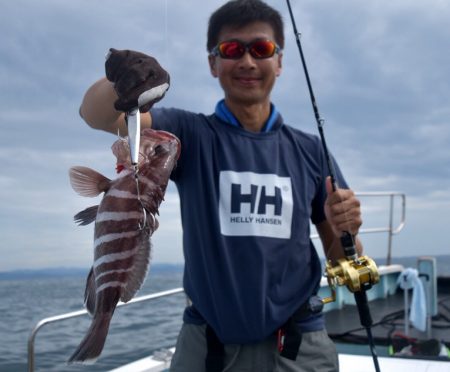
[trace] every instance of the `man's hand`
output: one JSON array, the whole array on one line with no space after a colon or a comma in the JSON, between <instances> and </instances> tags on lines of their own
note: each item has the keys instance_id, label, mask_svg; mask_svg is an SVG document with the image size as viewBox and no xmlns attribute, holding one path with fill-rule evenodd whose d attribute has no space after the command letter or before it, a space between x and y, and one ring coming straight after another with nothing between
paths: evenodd
<instances>
[{"instance_id":1,"label":"man's hand","mask_svg":"<svg viewBox=\"0 0 450 372\"><path fill-rule=\"evenodd\" d=\"M349 189L339 189L333 191L330 177L327 177L326 182L327 198L325 204L325 214L335 236L339 238L341 237L343 232L346 231L353 235L357 234L362 223L360 206L360 202L356 197L353 191Z\"/></svg>"},{"instance_id":2,"label":"man's hand","mask_svg":"<svg viewBox=\"0 0 450 372\"><path fill-rule=\"evenodd\" d=\"M105 70L107 79L112 82L119 99L114 102L114 106L116 110L126 112L132 109L139 107L140 112L147 112L155 103L163 98L165 93L169 86L170 79L168 73L159 65L158 61L154 58L139 52L128 50L118 50L111 48L107 56L105 64Z\"/></svg>"}]
</instances>

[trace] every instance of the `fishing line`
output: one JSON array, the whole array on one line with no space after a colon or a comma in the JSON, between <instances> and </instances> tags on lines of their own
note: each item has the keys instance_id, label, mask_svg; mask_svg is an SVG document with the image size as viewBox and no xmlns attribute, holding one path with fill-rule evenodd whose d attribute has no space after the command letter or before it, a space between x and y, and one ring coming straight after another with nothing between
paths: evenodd
<instances>
[{"instance_id":1,"label":"fishing line","mask_svg":"<svg viewBox=\"0 0 450 372\"><path fill-rule=\"evenodd\" d=\"M165 43L164 47L165 51L164 51L166 63L168 63L169 53L168 48L169 42L168 23L168 1L166 0L164 2L164 18L165 38Z\"/></svg>"},{"instance_id":2,"label":"fishing line","mask_svg":"<svg viewBox=\"0 0 450 372\"><path fill-rule=\"evenodd\" d=\"M336 175L334 167L325 138L323 127L324 127L324 121L320 115L312 87L300 39L301 34L298 32L290 1L286 0L287 5L289 12L304 72L306 79L310 97L323 149L327 164L333 191L336 191L338 187L335 174ZM370 313L367 297L366 290L370 288L371 284L369 283L370 286L362 286L359 291L354 292L355 300L360 318L361 325L363 325L366 330L371 352L373 359L376 372L380 371L377 354L374 341L371 330L373 322ZM355 240L349 230L344 232L340 239L345 255L348 260L358 261L358 257L355 245Z\"/></svg>"},{"instance_id":3,"label":"fishing line","mask_svg":"<svg viewBox=\"0 0 450 372\"><path fill-rule=\"evenodd\" d=\"M134 173L136 186L137 199L142 209L143 217L142 222L141 220L138 224L138 230L142 230L146 227L147 223L147 212L145 207L142 201L140 191L139 182L139 178L137 164L135 167L135 175Z\"/></svg>"}]
</instances>

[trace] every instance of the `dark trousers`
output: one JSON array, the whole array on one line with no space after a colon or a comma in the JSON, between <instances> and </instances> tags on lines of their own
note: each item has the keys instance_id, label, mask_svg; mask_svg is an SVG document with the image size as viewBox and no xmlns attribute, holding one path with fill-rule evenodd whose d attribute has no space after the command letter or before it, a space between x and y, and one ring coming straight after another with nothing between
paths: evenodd
<instances>
[{"instance_id":1,"label":"dark trousers","mask_svg":"<svg viewBox=\"0 0 450 372\"><path fill-rule=\"evenodd\" d=\"M328 336L325 330L321 331L302 333L302 341L296 361L289 360L280 356L277 347L277 337L274 335L263 341L255 344L233 345L225 345L224 372L335 372L339 371L337 353L334 345ZM190 324L183 324L177 341L175 354L172 360L170 372L205 372L205 360L207 353L206 332L206 325L201 326Z\"/></svg>"}]
</instances>

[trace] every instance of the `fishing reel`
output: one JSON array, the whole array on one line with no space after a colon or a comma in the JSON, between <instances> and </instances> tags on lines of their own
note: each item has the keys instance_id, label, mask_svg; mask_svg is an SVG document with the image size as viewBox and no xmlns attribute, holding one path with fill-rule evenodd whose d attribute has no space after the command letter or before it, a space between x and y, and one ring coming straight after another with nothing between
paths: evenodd
<instances>
[{"instance_id":1,"label":"fishing reel","mask_svg":"<svg viewBox=\"0 0 450 372\"><path fill-rule=\"evenodd\" d=\"M338 260L336 265L332 266L330 260L326 264L325 274L331 291L331 296L322 299L323 304L334 302L336 299L336 286L341 286L345 285L352 293L368 290L375 284L379 282L379 275L377 267L374 261L370 258L366 256L362 256L355 259L343 258Z\"/></svg>"}]
</instances>

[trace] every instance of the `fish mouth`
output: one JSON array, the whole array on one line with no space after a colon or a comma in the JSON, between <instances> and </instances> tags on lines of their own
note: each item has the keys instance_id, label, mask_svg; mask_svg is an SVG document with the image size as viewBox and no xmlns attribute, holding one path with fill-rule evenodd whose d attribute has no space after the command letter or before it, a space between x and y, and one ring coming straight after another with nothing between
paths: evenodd
<instances>
[{"instance_id":1,"label":"fish mouth","mask_svg":"<svg viewBox=\"0 0 450 372\"><path fill-rule=\"evenodd\" d=\"M177 137L170 133L165 131L158 131L158 133L163 141L168 141L169 148L170 147L175 147L176 145L177 152L175 158L177 161L179 157L181 152L181 145L180 141Z\"/></svg>"},{"instance_id":2,"label":"fish mouth","mask_svg":"<svg viewBox=\"0 0 450 372\"><path fill-rule=\"evenodd\" d=\"M159 146L162 151L170 151L170 149L176 146L177 152L174 160L178 160L181 152L181 144L179 139L173 134L169 132L161 130L156 130L147 128L142 131L142 136L152 138L155 142L155 151Z\"/></svg>"}]
</instances>

